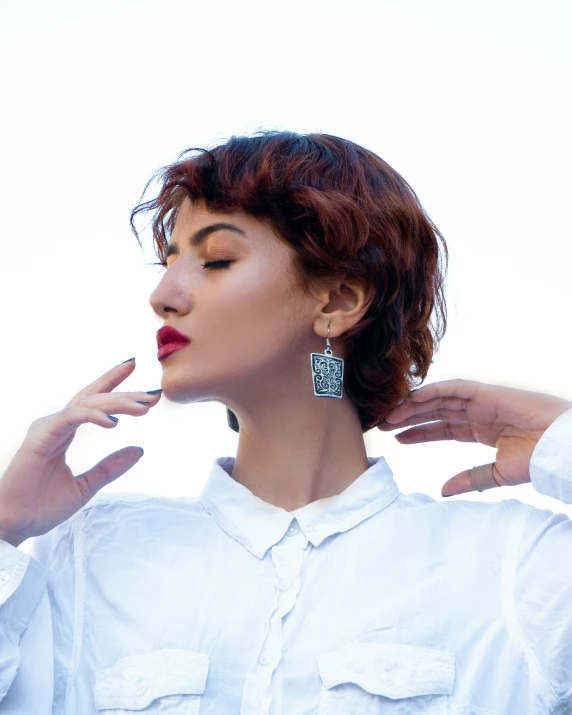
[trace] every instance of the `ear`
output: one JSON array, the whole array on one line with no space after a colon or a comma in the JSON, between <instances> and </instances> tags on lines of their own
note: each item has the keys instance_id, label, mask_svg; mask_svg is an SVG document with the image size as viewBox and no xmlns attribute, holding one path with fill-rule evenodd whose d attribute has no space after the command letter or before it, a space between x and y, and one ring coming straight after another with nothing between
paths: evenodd
<instances>
[{"instance_id":1,"label":"ear","mask_svg":"<svg viewBox=\"0 0 572 715\"><path fill-rule=\"evenodd\" d=\"M330 328L330 338L339 336L354 326L365 315L375 296L375 288L372 284L366 288L362 284L355 282L349 282L344 279L339 279L334 282L330 281L328 285L321 290L314 325L315 332L322 337L326 338L328 334L328 324Z\"/></svg>"}]
</instances>

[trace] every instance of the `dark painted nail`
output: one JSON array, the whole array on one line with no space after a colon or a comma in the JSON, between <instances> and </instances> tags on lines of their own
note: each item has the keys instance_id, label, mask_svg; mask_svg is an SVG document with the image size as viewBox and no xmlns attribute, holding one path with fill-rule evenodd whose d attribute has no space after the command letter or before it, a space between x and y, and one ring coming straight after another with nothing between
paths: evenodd
<instances>
[{"instance_id":1,"label":"dark painted nail","mask_svg":"<svg viewBox=\"0 0 572 715\"><path fill-rule=\"evenodd\" d=\"M115 418L117 417L111 415L107 415L109 419L110 419L115 422L118 422L118 418Z\"/></svg>"},{"instance_id":2,"label":"dark painted nail","mask_svg":"<svg viewBox=\"0 0 572 715\"><path fill-rule=\"evenodd\" d=\"M157 394L163 391L162 389L163 388L152 391L146 391L145 394L148 394L152 395Z\"/></svg>"},{"instance_id":3,"label":"dark painted nail","mask_svg":"<svg viewBox=\"0 0 572 715\"><path fill-rule=\"evenodd\" d=\"M131 358L125 361L122 361L124 362L120 364L125 364L127 362L135 360L135 357L134 357L132 358Z\"/></svg>"},{"instance_id":4,"label":"dark painted nail","mask_svg":"<svg viewBox=\"0 0 572 715\"><path fill-rule=\"evenodd\" d=\"M150 405L150 402L145 401L141 401L137 400L136 402L140 404L146 405Z\"/></svg>"},{"instance_id":5,"label":"dark painted nail","mask_svg":"<svg viewBox=\"0 0 572 715\"><path fill-rule=\"evenodd\" d=\"M453 494L442 494L442 497L448 497L453 496Z\"/></svg>"}]
</instances>

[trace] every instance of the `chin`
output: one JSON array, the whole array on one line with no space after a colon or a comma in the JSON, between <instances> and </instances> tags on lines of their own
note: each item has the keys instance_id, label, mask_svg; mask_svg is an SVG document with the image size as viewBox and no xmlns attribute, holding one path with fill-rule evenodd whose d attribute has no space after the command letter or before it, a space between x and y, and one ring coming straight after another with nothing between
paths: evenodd
<instances>
[{"instance_id":1,"label":"chin","mask_svg":"<svg viewBox=\"0 0 572 715\"><path fill-rule=\"evenodd\" d=\"M260 390L260 381L261 371L258 366L248 372L237 372L235 362L229 365L220 360L215 364L211 359L210 363L206 360L201 367L196 362L192 364L187 363L164 365L160 387L163 389L163 397L172 402L183 404L199 402L215 401L225 403L232 395L235 399L241 396L248 395L252 396L255 384Z\"/></svg>"},{"instance_id":2,"label":"chin","mask_svg":"<svg viewBox=\"0 0 572 715\"><path fill-rule=\"evenodd\" d=\"M173 374L164 374L161 383L163 397L172 402L180 404L185 404L208 401L215 401L220 399L211 381L207 385L206 381L193 380L189 375L185 377L181 375L177 376Z\"/></svg>"},{"instance_id":3,"label":"chin","mask_svg":"<svg viewBox=\"0 0 572 715\"><path fill-rule=\"evenodd\" d=\"M170 384L163 382L162 387L163 391L162 395L165 400L165 397L168 401L180 404L186 404L203 401L205 398L202 392L196 389L191 388L187 385L179 384Z\"/></svg>"}]
</instances>

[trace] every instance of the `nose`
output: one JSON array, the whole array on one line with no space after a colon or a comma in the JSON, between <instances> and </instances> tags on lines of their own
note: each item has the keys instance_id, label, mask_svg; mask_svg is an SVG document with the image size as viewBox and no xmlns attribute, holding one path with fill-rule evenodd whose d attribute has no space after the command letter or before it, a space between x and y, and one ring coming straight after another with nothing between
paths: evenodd
<instances>
[{"instance_id":1,"label":"nose","mask_svg":"<svg viewBox=\"0 0 572 715\"><path fill-rule=\"evenodd\" d=\"M166 270L159 283L150 295L149 299L149 303L154 312L163 319L166 315L173 313L183 314L187 312L189 303L188 296L182 285L176 280L175 263L171 267Z\"/></svg>"}]
</instances>

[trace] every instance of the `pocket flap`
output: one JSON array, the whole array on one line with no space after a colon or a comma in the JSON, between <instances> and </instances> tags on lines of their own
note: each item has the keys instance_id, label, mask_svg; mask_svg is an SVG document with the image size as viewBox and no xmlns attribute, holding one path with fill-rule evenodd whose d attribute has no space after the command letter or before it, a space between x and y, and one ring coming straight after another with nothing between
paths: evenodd
<instances>
[{"instance_id":1,"label":"pocket flap","mask_svg":"<svg viewBox=\"0 0 572 715\"><path fill-rule=\"evenodd\" d=\"M394 699L436 694L450 694L453 688L455 669L455 653L419 646L390 643L383 644L373 643L350 643L341 648L318 655L318 666L324 687L328 689L343 683L354 683L370 693Z\"/></svg>"},{"instance_id":2,"label":"pocket flap","mask_svg":"<svg viewBox=\"0 0 572 715\"><path fill-rule=\"evenodd\" d=\"M128 656L118 661L108 668L97 673L94 689L95 704L97 709L144 709L156 698L178 694L201 695L204 691L209 665L209 658L206 654L182 649L165 649Z\"/></svg>"}]
</instances>

